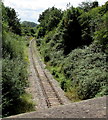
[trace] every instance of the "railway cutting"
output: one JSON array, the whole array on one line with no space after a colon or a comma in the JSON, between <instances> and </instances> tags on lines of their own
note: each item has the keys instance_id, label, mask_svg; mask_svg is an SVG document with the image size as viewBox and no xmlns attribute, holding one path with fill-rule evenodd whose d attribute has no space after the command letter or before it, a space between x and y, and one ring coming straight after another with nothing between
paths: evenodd
<instances>
[{"instance_id":1,"label":"railway cutting","mask_svg":"<svg viewBox=\"0 0 108 120\"><path fill-rule=\"evenodd\" d=\"M45 65L40 59L39 54L36 48L36 43L35 39L33 39L30 41L29 50L30 56L29 56L31 67L32 65L31 69L32 67L31 71L31 75L32 79L30 80L34 81L34 83L35 91L33 96L37 97L33 99L37 99L37 108L41 108L42 109L46 108L50 108L61 105L69 104L70 102L65 96L63 91L60 87L59 84L53 77L49 72L49 71L45 69Z\"/></svg>"}]
</instances>

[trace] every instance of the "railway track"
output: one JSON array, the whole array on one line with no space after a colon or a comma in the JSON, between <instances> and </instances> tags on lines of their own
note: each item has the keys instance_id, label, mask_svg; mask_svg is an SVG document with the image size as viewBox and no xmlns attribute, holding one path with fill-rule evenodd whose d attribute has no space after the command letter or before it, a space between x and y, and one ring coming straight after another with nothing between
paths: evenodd
<instances>
[{"instance_id":1,"label":"railway track","mask_svg":"<svg viewBox=\"0 0 108 120\"><path fill-rule=\"evenodd\" d=\"M42 93L44 97L47 107L48 108L54 107L55 106L62 105L64 104L62 100L53 86L45 71L44 70L40 60L39 59L37 54L35 53L37 52L35 46L35 41L33 38L30 42L30 46L28 47L30 47L30 51L32 60L33 66L37 75L39 79L39 82L41 87Z\"/></svg>"}]
</instances>

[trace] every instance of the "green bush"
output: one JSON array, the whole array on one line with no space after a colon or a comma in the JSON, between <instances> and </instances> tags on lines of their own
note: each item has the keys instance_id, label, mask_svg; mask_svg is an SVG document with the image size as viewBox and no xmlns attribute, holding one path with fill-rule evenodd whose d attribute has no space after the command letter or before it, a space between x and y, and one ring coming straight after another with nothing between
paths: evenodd
<instances>
[{"instance_id":1,"label":"green bush","mask_svg":"<svg viewBox=\"0 0 108 120\"><path fill-rule=\"evenodd\" d=\"M27 83L27 73L25 72L26 68L26 66L22 63L24 62L18 59L10 60L8 59L10 58L6 58L3 60L2 81L2 85L3 103L4 103L3 106L3 116L7 114L8 115L15 114L15 110L11 108L13 107L18 103L16 102L24 92L24 88L26 87Z\"/></svg>"},{"instance_id":2,"label":"green bush","mask_svg":"<svg viewBox=\"0 0 108 120\"><path fill-rule=\"evenodd\" d=\"M3 30L3 57L2 74L2 103L3 101L2 110L3 117L6 116L12 115L14 114L21 113L21 111L16 111L15 108L16 110L15 106L17 106L18 102L20 106L21 100L20 95L21 97L24 93L25 95L25 87L28 85L27 80L28 75L27 70L27 53L25 53L26 49L26 42L25 38L21 37L10 32L6 32L6 30Z\"/></svg>"},{"instance_id":3,"label":"green bush","mask_svg":"<svg viewBox=\"0 0 108 120\"><path fill-rule=\"evenodd\" d=\"M106 86L107 80L107 62L106 64L107 55L103 52L102 52L100 48L101 46L92 45L89 47L87 47L83 49L79 49L73 50L73 51L66 59L63 67L64 73L66 77L71 79L72 81L72 86L78 86L78 92L79 98L84 99L86 99L94 97L100 92L98 91L103 91L104 86ZM106 90L106 93L103 94L108 94ZM68 64L67 62L68 60Z\"/></svg>"}]
</instances>

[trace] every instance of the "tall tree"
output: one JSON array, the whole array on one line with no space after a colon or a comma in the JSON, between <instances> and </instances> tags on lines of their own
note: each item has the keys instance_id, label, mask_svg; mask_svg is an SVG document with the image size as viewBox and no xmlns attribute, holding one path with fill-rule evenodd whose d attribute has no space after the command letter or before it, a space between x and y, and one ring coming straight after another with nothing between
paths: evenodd
<instances>
[{"instance_id":1,"label":"tall tree","mask_svg":"<svg viewBox=\"0 0 108 120\"><path fill-rule=\"evenodd\" d=\"M52 30L53 30L53 28L57 27L57 26L60 21L62 17L62 15L63 15L61 10L54 7L46 9L43 13L42 11L42 13L39 17L38 22L40 22L40 23L39 27L40 27L43 28L43 30L42 30L39 28L39 30L38 31L39 35L45 36L44 35L44 34Z\"/></svg>"},{"instance_id":2,"label":"tall tree","mask_svg":"<svg viewBox=\"0 0 108 120\"><path fill-rule=\"evenodd\" d=\"M93 8L98 7L98 1L93 1L95 2L81 2L83 3L79 4L79 8L85 10L83 11L87 12Z\"/></svg>"},{"instance_id":3,"label":"tall tree","mask_svg":"<svg viewBox=\"0 0 108 120\"><path fill-rule=\"evenodd\" d=\"M3 20L7 22L10 30L16 34L21 35L21 30L20 19L18 19L18 17L14 9L8 7L4 7L4 12L5 14L3 16Z\"/></svg>"}]
</instances>

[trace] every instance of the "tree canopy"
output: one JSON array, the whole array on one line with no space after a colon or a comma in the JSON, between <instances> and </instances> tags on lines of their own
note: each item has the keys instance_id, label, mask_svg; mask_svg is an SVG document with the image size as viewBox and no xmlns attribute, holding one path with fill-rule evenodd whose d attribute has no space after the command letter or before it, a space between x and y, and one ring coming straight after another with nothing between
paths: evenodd
<instances>
[{"instance_id":1,"label":"tree canopy","mask_svg":"<svg viewBox=\"0 0 108 120\"><path fill-rule=\"evenodd\" d=\"M4 4L2 4L2 8L4 8L2 10L3 14L3 18L2 16L3 21L7 23L9 27L8 28L13 32L16 34L21 35L21 31L20 18L19 20L17 14L14 9L8 7L4 7Z\"/></svg>"},{"instance_id":2,"label":"tree canopy","mask_svg":"<svg viewBox=\"0 0 108 120\"><path fill-rule=\"evenodd\" d=\"M66 10L57 12L56 20L55 20L55 16L54 14L56 9L53 8L47 9L40 15L39 20L40 23L37 28L36 35L37 40L37 44L45 62L47 66L51 72L60 83L61 87L66 93L70 100L76 99L74 100L85 99L96 97L99 96L108 95L108 89L107 78L108 80L107 71L107 65L108 41L108 2L101 6L100 7L98 3L99 2L95 1L93 2L82 2L79 6L75 8L75 7L68 5ZM61 15L58 17L59 13ZM57 23L55 22L59 19Z\"/></svg>"},{"instance_id":3,"label":"tree canopy","mask_svg":"<svg viewBox=\"0 0 108 120\"><path fill-rule=\"evenodd\" d=\"M54 7L46 9L43 13L42 11L42 15L41 13L38 20L40 23L38 27L39 27L39 28L37 33L38 37L42 37L43 36L48 32L52 30L56 27L57 27L57 26L60 21L62 17L62 15L63 15L61 10Z\"/></svg>"}]
</instances>

